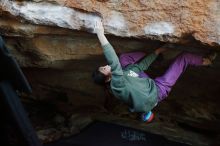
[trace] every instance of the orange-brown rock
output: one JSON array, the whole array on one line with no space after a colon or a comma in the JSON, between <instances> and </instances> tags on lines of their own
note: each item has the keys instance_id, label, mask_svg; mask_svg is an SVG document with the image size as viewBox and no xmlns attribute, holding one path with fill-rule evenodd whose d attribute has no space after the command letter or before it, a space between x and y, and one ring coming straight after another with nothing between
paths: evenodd
<instances>
[{"instance_id":1,"label":"orange-brown rock","mask_svg":"<svg viewBox=\"0 0 220 146\"><path fill-rule=\"evenodd\" d=\"M38 0L34 0L34 2L14 2L7 0L2 0L0 4L3 10L11 13L12 15L22 17L32 23L57 26L78 30L85 30L91 32L93 31L93 27L94 21L100 19L98 14L101 14L106 32L117 36L143 38L149 38L164 41L177 42L181 40L187 40L191 36L200 41L211 45L215 44L220 45L220 2L216 0L171 0L167 1L159 0L150 1L146 0L131 1L119 0L82 0L84 1L76 0L73 1L69 0L50 0L46 1Z\"/></svg>"}]
</instances>

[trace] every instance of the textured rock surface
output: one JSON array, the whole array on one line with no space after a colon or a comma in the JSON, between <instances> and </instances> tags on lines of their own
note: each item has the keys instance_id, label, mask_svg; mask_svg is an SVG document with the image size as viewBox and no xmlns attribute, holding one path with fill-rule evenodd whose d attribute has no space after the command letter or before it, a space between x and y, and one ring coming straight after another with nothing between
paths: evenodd
<instances>
[{"instance_id":1,"label":"textured rock surface","mask_svg":"<svg viewBox=\"0 0 220 146\"><path fill-rule=\"evenodd\" d=\"M102 15L106 33L111 34L107 36L113 45L118 53L141 50L148 52L162 45L162 42L152 40L157 40L175 42L181 43L183 46L175 44L175 49L170 49L168 54L162 62L156 62L148 72L153 77L163 74L169 60L182 50L186 50L198 53L204 53L209 51L213 47L198 45L200 42L215 45L219 48L220 18L218 0L173 0L168 1L156 0L152 1L142 0L135 1L127 0L86 0L82 1L78 0L71 1L65 0L46 0L18 1L0 0L0 34L3 35L7 45L22 67L33 88L32 99L39 101L32 104L28 103L30 116L41 140L45 142L52 141L79 132L84 126L92 121L91 118L115 122L166 136L166 137L194 145L202 145L207 146L219 138L220 133L219 122L220 118L219 107L219 86L220 81L218 77L220 73L220 58L218 58L214 68L200 68L188 70L177 84L166 101L160 104L155 108L156 118L152 124L146 125L140 122L137 115L128 112L128 107L114 98L108 99L106 95L100 87L94 85L91 79L91 73L95 67L101 64L105 64L101 48L96 36L91 33L94 21L101 18L97 15L97 12Z\"/></svg>"},{"instance_id":2,"label":"textured rock surface","mask_svg":"<svg viewBox=\"0 0 220 146\"><path fill-rule=\"evenodd\" d=\"M140 117L135 113L130 113L127 106L114 98L107 99L108 97L103 93L101 88L94 86L90 81L90 74L80 68L81 74L74 69L69 68L64 71L45 69L29 69L24 70L32 84L35 97L42 97L47 98L39 106L33 105L28 111L34 111L31 108L35 108L39 110L37 119L35 118L36 114L30 114L33 123L39 133L41 139L45 142L52 141L62 137L68 136L80 131L85 125L91 122L91 119L97 119L120 124L163 135L167 138L197 146L210 146L214 141L219 142L220 129L219 124L220 120L219 99L219 85L220 81L217 77L220 72L219 65L212 68L189 68L180 79L175 86L166 100L158 105L153 111L156 116L154 121L150 124L146 124L139 121ZM147 73L153 77L162 74L165 68L161 63L156 62ZM61 114L65 119L65 124L57 124L57 113ZM45 131L51 131L51 126L55 132L51 135ZM71 65L76 66L73 62ZM49 116L51 120L47 120Z\"/></svg>"},{"instance_id":3,"label":"textured rock surface","mask_svg":"<svg viewBox=\"0 0 220 146\"><path fill-rule=\"evenodd\" d=\"M70 1L72 0L54 0L50 1L34 0L34 2L24 2L20 3L7 0L2 0L0 4L3 10L10 12L12 15L21 17L33 23L38 24L51 25L78 30L84 30L92 32L93 30L94 21L100 19L97 13L101 14L103 18L103 21L106 32L115 35L125 37L150 38L165 41L170 41L175 42L189 39L188 36L192 36L196 39L204 43L213 44L220 44L220 2L217 0L171 0L167 1L159 0L150 1L146 0L131 1L119 0L107 0L103 1L93 0L86 0L82 1L78 0Z\"/></svg>"}]
</instances>

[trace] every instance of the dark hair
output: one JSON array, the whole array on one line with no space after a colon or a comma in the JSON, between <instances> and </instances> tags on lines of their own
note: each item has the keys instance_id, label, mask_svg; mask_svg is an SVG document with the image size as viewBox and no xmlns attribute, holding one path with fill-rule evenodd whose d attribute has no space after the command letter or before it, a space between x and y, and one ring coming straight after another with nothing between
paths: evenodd
<instances>
[{"instance_id":1,"label":"dark hair","mask_svg":"<svg viewBox=\"0 0 220 146\"><path fill-rule=\"evenodd\" d=\"M102 73L99 71L99 67L97 68L96 69L93 73L92 76L94 82L99 85L105 85L106 76Z\"/></svg>"}]
</instances>

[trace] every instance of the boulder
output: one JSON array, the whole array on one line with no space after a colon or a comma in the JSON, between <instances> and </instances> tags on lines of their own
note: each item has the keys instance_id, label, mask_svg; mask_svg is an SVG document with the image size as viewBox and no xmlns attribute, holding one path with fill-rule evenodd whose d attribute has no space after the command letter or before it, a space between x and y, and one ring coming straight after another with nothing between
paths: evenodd
<instances>
[{"instance_id":1,"label":"boulder","mask_svg":"<svg viewBox=\"0 0 220 146\"><path fill-rule=\"evenodd\" d=\"M144 0L133 1L117 0L87 0L81 1L77 0L73 1L69 0L50 0L44 1L40 0L26 1L19 1L1 0L0 5L1 9L8 12L12 15L23 19L35 24L55 26L76 30L82 30L93 33L94 22L102 20L105 28L105 32L112 35L124 37L147 38L163 41L177 42L189 39L192 37L200 42L212 45L220 45L220 2L216 0L176 0L168 1L156 0L152 1Z\"/></svg>"}]
</instances>

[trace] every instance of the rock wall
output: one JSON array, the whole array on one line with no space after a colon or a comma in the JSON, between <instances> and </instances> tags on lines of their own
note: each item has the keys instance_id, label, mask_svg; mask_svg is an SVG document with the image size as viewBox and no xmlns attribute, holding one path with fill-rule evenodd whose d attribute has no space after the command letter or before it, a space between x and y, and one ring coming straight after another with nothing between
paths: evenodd
<instances>
[{"instance_id":1,"label":"rock wall","mask_svg":"<svg viewBox=\"0 0 220 146\"><path fill-rule=\"evenodd\" d=\"M73 0L31 0L27 1L21 0L14 1L10 0L0 0L0 33L4 38L9 49L19 62L33 89L33 93L31 97L39 101L43 101L40 106L33 110L41 112L40 116L32 120L40 132L45 129L45 121L53 122L53 120L45 118L41 114L52 114L49 112L45 112L44 108L49 108L53 105L57 106L57 111L53 109L51 111L56 114L58 113L65 117L63 124L59 124L54 128L62 134L63 131L56 127L60 127L73 124L76 129L68 128L69 134L76 132L77 127L80 127L84 118L89 118L93 115L106 120L115 122L114 117L120 117L119 123L124 124L135 127L140 127L145 130L149 130L177 140L196 145L209 145L215 139L219 138L219 110L219 87L220 80L216 77L220 74L220 58L218 58L214 68L198 68L190 69L178 83L173 90L167 101L161 104L156 109L156 122L149 126L141 125L137 118L136 114L129 113L127 106L113 98L108 99L102 88L94 85L91 78L91 74L95 67L106 63L102 53L102 49L95 34L93 34L93 25L96 20L100 21L102 19L107 37L118 53L133 51L143 51L147 53L161 46L166 42L175 43L174 48L170 48L162 63L158 59L152 66L148 72L151 77L162 75L170 59L183 50L199 53L203 53L207 52L215 46L217 51L220 46L220 1L216 0L140 0L133 1L129 0ZM69 121L72 114L75 118ZM47 123L49 128L54 124ZM109 115L113 115L109 119L105 117ZM99 114L106 115L100 117ZM213 134L210 138L209 134ZM54 134L49 134L49 137Z\"/></svg>"},{"instance_id":2,"label":"rock wall","mask_svg":"<svg viewBox=\"0 0 220 146\"><path fill-rule=\"evenodd\" d=\"M56 0L44 1L40 0L26 1L22 1L0 0L0 34L13 39L8 39L7 44L16 57L21 66L46 67L51 67L54 61L65 60L81 60L95 56L101 56L102 50L93 31L94 22L102 20L107 34L124 38L133 38L148 42L149 40L157 40L165 42L173 42L186 45L192 45L196 41L205 44L214 45L219 49L220 33L220 14L219 1L214 0L210 1L201 0L181 1L172 0L164 2L159 0L157 1L118 1L114 0L104 1L89 0L83 1L68 1ZM116 42L110 42L116 44L115 48L125 52L145 48L150 45L128 45Z\"/></svg>"},{"instance_id":3,"label":"rock wall","mask_svg":"<svg viewBox=\"0 0 220 146\"><path fill-rule=\"evenodd\" d=\"M2 10L8 12L12 15L23 19L35 24L39 24L57 26L77 30L85 30L89 32L93 32L93 28L94 22L102 19L106 32L113 35L124 37L149 38L164 41L176 42L190 39L187 36L191 36L200 41L207 44L216 45L220 45L220 2L217 0L171 0L167 1L157 0L152 1L146 0L131 1L119 0L103 0L105 1L97 0L74 1L68 0L47 0L49 1L35 0L26 2L24 1L19 1L1 0L0 5Z\"/></svg>"},{"instance_id":4,"label":"rock wall","mask_svg":"<svg viewBox=\"0 0 220 146\"><path fill-rule=\"evenodd\" d=\"M40 99L55 99L63 96L72 101L81 101L72 103L76 106L81 106L82 104L94 104L103 105L106 96L101 88L93 84L91 77L92 71L99 65L106 63L102 53L102 49L95 34L93 34L93 25L96 20L100 21L102 19L108 39L114 47L117 53L133 51L144 51L148 53L154 49L160 47L165 41L178 43L186 45L182 47L175 45L176 49L171 49L171 55L182 50L194 51L201 53L211 50L210 46L203 46L197 44L200 43L215 45L219 48L218 42L219 40L219 7L219 1L207 1L203 0L179 1L174 0L164 2L159 0L153 1L145 1L141 0L137 1L119 1L115 0L103 1L88 0L84 1L72 1L52 0L44 1L40 0L26 1L22 1L0 0L0 34L3 35L7 45L10 50L24 70L34 90L33 98ZM195 47L189 47L193 45L194 43Z\"/></svg>"}]
</instances>

